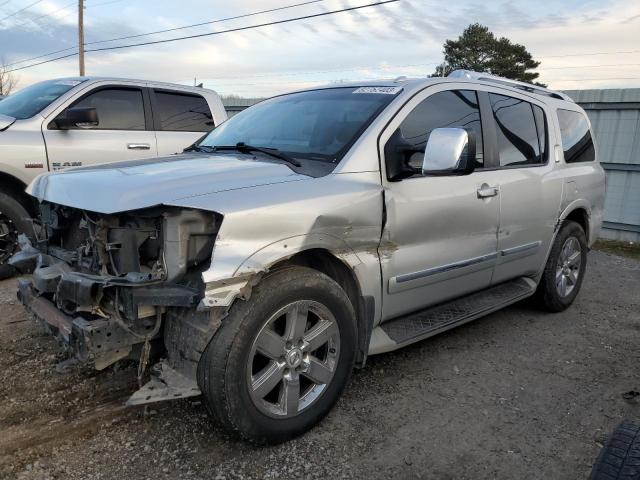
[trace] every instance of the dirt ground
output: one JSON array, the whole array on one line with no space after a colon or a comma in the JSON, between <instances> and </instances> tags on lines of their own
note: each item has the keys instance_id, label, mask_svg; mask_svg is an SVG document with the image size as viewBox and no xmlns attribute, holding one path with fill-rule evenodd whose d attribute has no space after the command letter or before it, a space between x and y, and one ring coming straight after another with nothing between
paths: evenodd
<instances>
[{"instance_id":1,"label":"dirt ground","mask_svg":"<svg viewBox=\"0 0 640 480\"><path fill-rule=\"evenodd\" d=\"M522 479L526 478L585 479L606 435L623 418L640 418L640 403L622 398L625 391L640 390L640 261L592 251L585 283L576 303L563 314L544 314L528 303L522 303L442 335L394 353L371 357L365 370L356 371L348 389L334 410L321 424L303 437L276 447L258 448L226 436L210 423L201 402L183 400L154 406L145 418L142 408L124 408L121 403L136 386L133 365L98 372L77 368L62 374L55 369L62 357L53 339L41 334L14 299L15 280L0 282L0 478L35 479L152 479L323 478Z\"/></svg>"}]
</instances>

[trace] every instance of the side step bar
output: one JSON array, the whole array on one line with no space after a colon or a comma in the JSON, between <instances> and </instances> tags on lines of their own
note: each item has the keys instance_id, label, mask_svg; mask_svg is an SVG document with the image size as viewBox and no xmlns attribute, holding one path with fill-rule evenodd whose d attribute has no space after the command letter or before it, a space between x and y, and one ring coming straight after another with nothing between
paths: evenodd
<instances>
[{"instance_id":1,"label":"side step bar","mask_svg":"<svg viewBox=\"0 0 640 480\"><path fill-rule=\"evenodd\" d=\"M534 281L528 278L522 277L433 307L388 321L376 327L372 333L369 351L370 355L391 351L430 337L498 310L532 295L535 291L536 285Z\"/></svg>"}]
</instances>

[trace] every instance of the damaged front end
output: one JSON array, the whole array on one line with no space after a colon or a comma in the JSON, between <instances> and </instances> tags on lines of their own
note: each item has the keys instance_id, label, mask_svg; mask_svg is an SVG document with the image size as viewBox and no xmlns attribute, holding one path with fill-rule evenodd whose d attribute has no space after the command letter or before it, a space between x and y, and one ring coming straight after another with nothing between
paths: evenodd
<instances>
[{"instance_id":1,"label":"damaged front end","mask_svg":"<svg viewBox=\"0 0 640 480\"><path fill-rule=\"evenodd\" d=\"M19 271L33 273L32 280L20 280L18 297L25 307L71 350L75 358L100 370L124 358L140 359L139 381L152 353L169 358L152 369L152 381L131 398L130 403L145 403L158 400L196 395L200 393L195 382L195 370L199 355L213 332L211 328L211 310L201 311L197 308L204 295L203 271L208 268L221 218L214 213L191 209L156 207L117 214L105 215L45 202L41 204L35 246L25 237L21 237L21 250L10 261Z\"/></svg>"}]
</instances>

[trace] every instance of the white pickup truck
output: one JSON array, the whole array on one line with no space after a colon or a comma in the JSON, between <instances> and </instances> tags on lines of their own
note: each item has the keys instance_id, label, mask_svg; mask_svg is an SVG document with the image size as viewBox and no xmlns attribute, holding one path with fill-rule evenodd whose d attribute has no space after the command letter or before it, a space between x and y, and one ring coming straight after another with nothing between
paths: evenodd
<instances>
[{"instance_id":1,"label":"white pickup truck","mask_svg":"<svg viewBox=\"0 0 640 480\"><path fill-rule=\"evenodd\" d=\"M38 174L68 167L169 155L181 151L228 118L219 97L214 91L197 87L139 80L77 77L50 80L31 85L0 101L0 275L9 267L4 264L14 251L18 233L30 233L31 225L29 218L36 214L33 200L23 190Z\"/></svg>"}]
</instances>

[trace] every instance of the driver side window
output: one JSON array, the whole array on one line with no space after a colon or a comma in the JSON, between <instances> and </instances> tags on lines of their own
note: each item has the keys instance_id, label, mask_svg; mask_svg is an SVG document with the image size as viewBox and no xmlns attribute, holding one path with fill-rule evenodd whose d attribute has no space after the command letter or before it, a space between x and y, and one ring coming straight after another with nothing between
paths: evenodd
<instances>
[{"instance_id":1,"label":"driver side window","mask_svg":"<svg viewBox=\"0 0 640 480\"><path fill-rule=\"evenodd\" d=\"M421 168L426 144L432 131L437 128L456 127L468 129L474 133L476 144L476 168L481 168L483 164L483 154L482 131L479 106L476 92L469 90L451 90L433 94L421 102L405 119L399 127L402 142L409 144L414 152L410 155L409 166L419 169Z\"/></svg>"}]
</instances>

